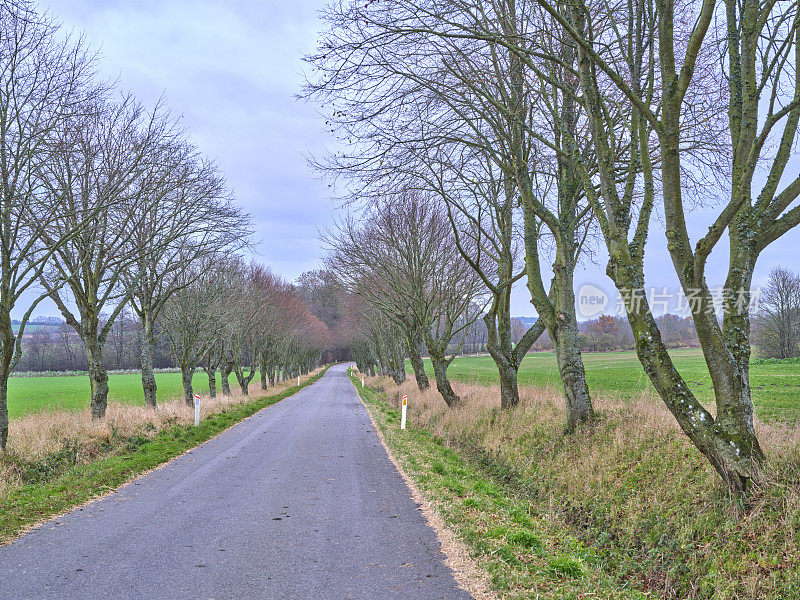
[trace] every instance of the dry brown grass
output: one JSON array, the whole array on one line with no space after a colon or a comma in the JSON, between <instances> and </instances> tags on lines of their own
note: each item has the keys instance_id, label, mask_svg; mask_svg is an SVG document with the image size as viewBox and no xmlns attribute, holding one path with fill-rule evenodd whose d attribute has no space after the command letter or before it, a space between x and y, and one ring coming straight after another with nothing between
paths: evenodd
<instances>
[{"instance_id":1,"label":"dry brown grass","mask_svg":"<svg viewBox=\"0 0 800 600\"><path fill-rule=\"evenodd\" d=\"M115 441L141 436L151 437L167 427L194 423L194 408L186 405L182 397L160 403L156 410L141 406L109 402L106 417L101 420L92 419L89 408L74 412L55 410L31 414L11 422L9 431L8 456L15 460L0 461L0 497L10 488L20 484L20 466L37 463L69 446L75 448L79 465L87 463L115 445ZM230 397L219 394L213 399L206 394L201 395L201 419L221 412L233 405L267 394L272 395L296 384L295 379L277 384L266 391L259 390L257 385L251 386L250 395L246 396L233 389ZM301 377L301 381L307 380L310 376Z\"/></svg>"},{"instance_id":2,"label":"dry brown grass","mask_svg":"<svg viewBox=\"0 0 800 600\"><path fill-rule=\"evenodd\" d=\"M550 429L554 434L563 430L565 418L561 389L520 387L520 406L512 412L500 412L500 388L451 381L454 390L464 401L456 410L449 410L434 386L421 393L412 377L398 387L390 377L366 377L366 385L387 391L399 408L402 395L409 396L408 421L426 428L438 437L446 438L457 432L481 431L486 449L499 449L528 432L534 424L537 430ZM635 441L651 440L658 437L680 436L680 428L671 413L653 392L642 392L636 399L623 399L611 394L593 394L593 404L602 421L612 424L607 430L611 437L610 442L617 448L629 447ZM771 464L794 456L800 464L800 423L786 424L777 421L765 422L756 419L757 434ZM596 460L588 457L589 464ZM486 422L491 422L491 427L486 427ZM686 439L686 448L691 447Z\"/></svg>"},{"instance_id":3,"label":"dry brown grass","mask_svg":"<svg viewBox=\"0 0 800 600\"><path fill-rule=\"evenodd\" d=\"M398 387L388 378L367 378L368 386L383 389L397 408L403 394L409 395L409 426L428 430L447 445L494 459L513 470L536 495L530 499L535 511L561 523L610 555L642 588L651 590L664 598L708 598L721 599L800 598L800 502L800 425L757 422L757 433L767 456L766 485L743 502L729 497L715 472L680 430L673 416L652 392L628 399L595 393L593 402L601 421L593 428L566 437L563 432L565 420L561 390L521 388L521 405L513 411L501 411L498 388L454 382L453 387L464 403L450 411L434 388L420 393L413 378Z\"/></svg>"}]
</instances>

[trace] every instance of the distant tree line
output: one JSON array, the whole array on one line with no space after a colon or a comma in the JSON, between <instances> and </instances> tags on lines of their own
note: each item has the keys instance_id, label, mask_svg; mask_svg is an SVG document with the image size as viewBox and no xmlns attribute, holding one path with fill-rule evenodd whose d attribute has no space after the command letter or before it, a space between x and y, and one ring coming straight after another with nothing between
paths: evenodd
<instances>
[{"instance_id":1,"label":"distant tree line","mask_svg":"<svg viewBox=\"0 0 800 600\"><path fill-rule=\"evenodd\" d=\"M14 371L20 372L69 371L86 370L86 357L83 345L77 333L61 319L51 318L45 323L43 319L30 321L22 345L22 354ZM141 370L141 323L131 315L129 310L122 310L111 328L103 353L104 357L104 366L109 370ZM168 368L175 367L175 361L163 332L159 332L156 338L154 368Z\"/></svg>"}]
</instances>

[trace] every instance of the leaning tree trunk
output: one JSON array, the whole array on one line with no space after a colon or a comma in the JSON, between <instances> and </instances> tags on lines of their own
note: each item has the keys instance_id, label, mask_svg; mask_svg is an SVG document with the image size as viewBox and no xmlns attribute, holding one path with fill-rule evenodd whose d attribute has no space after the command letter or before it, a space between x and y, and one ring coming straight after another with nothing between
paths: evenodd
<instances>
[{"instance_id":1,"label":"leaning tree trunk","mask_svg":"<svg viewBox=\"0 0 800 600\"><path fill-rule=\"evenodd\" d=\"M194 395L192 381L194 373L194 367L181 365L182 382L184 393L185 403L192 408L194 405Z\"/></svg>"},{"instance_id":2,"label":"leaning tree trunk","mask_svg":"<svg viewBox=\"0 0 800 600\"><path fill-rule=\"evenodd\" d=\"M146 313L142 319L142 332L141 339L142 343L141 354L141 371L145 405L155 409L157 405L157 386L154 373L154 351L155 343L152 319L150 317L149 313Z\"/></svg>"},{"instance_id":3,"label":"leaning tree trunk","mask_svg":"<svg viewBox=\"0 0 800 600\"><path fill-rule=\"evenodd\" d=\"M449 408L453 408L459 405L460 401L459 396L453 390L447 376L447 369L450 363L445 356L445 352L441 350L434 344L429 342L427 346L434 372L436 385L437 389Z\"/></svg>"},{"instance_id":4,"label":"leaning tree trunk","mask_svg":"<svg viewBox=\"0 0 800 600\"><path fill-rule=\"evenodd\" d=\"M424 368L423 360L421 354L421 349L423 342L422 335L417 327L411 332L407 333L406 337L406 341L408 349L409 358L419 390L424 391L430 388L430 383Z\"/></svg>"},{"instance_id":5,"label":"leaning tree trunk","mask_svg":"<svg viewBox=\"0 0 800 600\"><path fill-rule=\"evenodd\" d=\"M227 396L231 395L231 391L229 381L229 376L233 369L233 364L224 361L220 369L221 383L223 395Z\"/></svg>"},{"instance_id":6,"label":"leaning tree trunk","mask_svg":"<svg viewBox=\"0 0 800 600\"><path fill-rule=\"evenodd\" d=\"M705 358L711 375L718 407L716 420L696 398L674 364L650 309L642 284L644 280L641 266L633 261L624 240L611 246L612 253L607 271L626 300L626 310L636 343L637 355L652 384L684 432L711 464L732 492L739 493L760 482L764 456L755 434L752 422L752 401L744 365L737 365L735 357L724 344L712 343L714 337L721 337L713 331L713 314L695 319ZM736 318L726 326L736 326Z\"/></svg>"},{"instance_id":7,"label":"leaning tree trunk","mask_svg":"<svg viewBox=\"0 0 800 600\"><path fill-rule=\"evenodd\" d=\"M91 398L90 405L92 418L97 419L104 418L107 408L109 388L108 383L108 374L103 363L102 350L102 346L95 335L89 334L83 336L83 340L87 358L87 362L91 391Z\"/></svg>"},{"instance_id":8,"label":"leaning tree trunk","mask_svg":"<svg viewBox=\"0 0 800 600\"><path fill-rule=\"evenodd\" d=\"M742 427L729 422L718 423L696 398L672 362L668 350L662 340L656 321L648 309L632 314L629 310L629 318L636 340L638 357L655 388L686 434L711 464L732 491L737 493L746 491L750 483L758 483L761 477L760 466L765 459L753 430L746 425ZM749 401L749 390L742 380L738 382L730 380L730 389L724 391L715 389L715 394L724 394L746 406ZM710 370L717 368L721 371L723 366L717 363L714 356L707 360ZM640 301L643 305L647 301L641 297ZM745 414L741 420L749 420Z\"/></svg>"}]
</instances>

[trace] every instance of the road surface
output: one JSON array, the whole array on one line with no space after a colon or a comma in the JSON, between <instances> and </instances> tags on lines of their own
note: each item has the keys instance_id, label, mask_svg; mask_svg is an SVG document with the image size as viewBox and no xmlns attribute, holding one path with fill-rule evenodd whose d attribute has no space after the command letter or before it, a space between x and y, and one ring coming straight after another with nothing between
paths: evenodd
<instances>
[{"instance_id":1,"label":"road surface","mask_svg":"<svg viewBox=\"0 0 800 600\"><path fill-rule=\"evenodd\" d=\"M366 413L346 375L344 366L335 366L315 384L265 410L161 468L119 489L115 494L51 521L0 550L1 598L96 599L358 599L470 599L469 595L456 586L451 571L444 565L439 543L380 444Z\"/></svg>"}]
</instances>

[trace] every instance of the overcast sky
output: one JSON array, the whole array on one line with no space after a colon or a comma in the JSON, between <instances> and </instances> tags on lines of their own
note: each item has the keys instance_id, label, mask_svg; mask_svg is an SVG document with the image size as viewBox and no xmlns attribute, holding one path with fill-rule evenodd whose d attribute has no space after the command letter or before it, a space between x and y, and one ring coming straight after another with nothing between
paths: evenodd
<instances>
[{"instance_id":1,"label":"overcast sky","mask_svg":"<svg viewBox=\"0 0 800 600\"><path fill-rule=\"evenodd\" d=\"M256 230L258 259L291 281L307 269L317 268L321 252L316 232L331 220L335 208L327 196L327 187L307 165L305 155L321 152L329 141L314 108L294 98L302 83L302 56L313 48L320 25L317 12L327 0L229 0L214 2L194 0L43 0L39 5L61 19L67 28L84 33L88 43L100 50L100 72L150 104L163 95L174 112L182 115L200 150L217 161L240 203L252 215ZM662 226L656 223L649 240L647 268L648 286L675 287L677 283L665 246ZM761 257L755 283L760 284L773 265L796 265L799 236L796 231ZM613 286L604 273L605 259L599 254L596 264L587 264L576 273L576 288L588 282L611 294ZM725 248L719 248L709 269L709 284L723 284L727 257ZM515 315L533 315L525 288L516 290L512 308ZM710 223L703 215L694 215L689 222L696 235ZM58 314L54 306L41 306L40 314Z\"/></svg>"}]
</instances>

